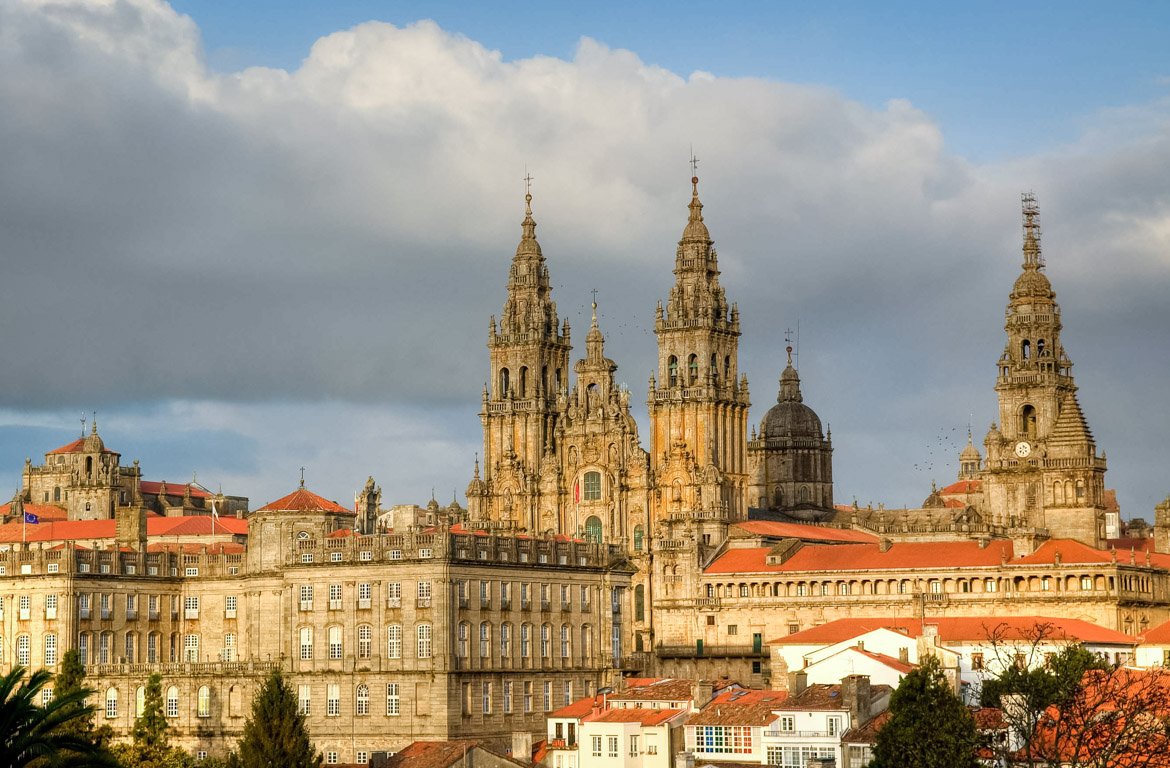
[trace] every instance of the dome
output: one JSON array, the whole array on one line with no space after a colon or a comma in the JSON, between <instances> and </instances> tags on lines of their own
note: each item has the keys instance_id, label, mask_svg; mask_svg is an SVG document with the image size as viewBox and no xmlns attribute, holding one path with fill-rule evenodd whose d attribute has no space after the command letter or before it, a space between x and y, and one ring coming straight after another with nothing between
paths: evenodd
<instances>
[{"instance_id":1,"label":"dome","mask_svg":"<svg viewBox=\"0 0 1170 768\"><path fill-rule=\"evenodd\" d=\"M960 455L960 460L965 462L968 461L972 461L976 462L981 460L981 454L971 441L970 436L968 442Z\"/></svg>"},{"instance_id":2,"label":"dome","mask_svg":"<svg viewBox=\"0 0 1170 768\"><path fill-rule=\"evenodd\" d=\"M1026 268L1015 282L1010 296L1014 299L1029 298L1039 298L1051 300L1055 295L1049 280L1044 274L1037 269L1030 269Z\"/></svg>"},{"instance_id":3,"label":"dome","mask_svg":"<svg viewBox=\"0 0 1170 768\"><path fill-rule=\"evenodd\" d=\"M815 411L803 403L799 385L799 376L790 363L781 376L778 403L769 410L762 421L760 431L762 439L809 438L821 439L823 436L821 422Z\"/></svg>"},{"instance_id":4,"label":"dome","mask_svg":"<svg viewBox=\"0 0 1170 768\"><path fill-rule=\"evenodd\" d=\"M95 431L85 437L82 446L82 451L88 453L100 453L105 452L105 448L104 443L100 436Z\"/></svg>"}]
</instances>

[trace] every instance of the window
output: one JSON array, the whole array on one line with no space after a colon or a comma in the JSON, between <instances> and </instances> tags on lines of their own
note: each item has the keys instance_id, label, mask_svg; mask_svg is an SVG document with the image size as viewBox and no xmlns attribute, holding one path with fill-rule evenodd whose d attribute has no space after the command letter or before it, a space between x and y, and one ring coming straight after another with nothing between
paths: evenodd
<instances>
[{"instance_id":1,"label":"window","mask_svg":"<svg viewBox=\"0 0 1170 768\"><path fill-rule=\"evenodd\" d=\"M390 659L400 659L402 651L402 627L398 624L392 624L387 627L387 657Z\"/></svg>"},{"instance_id":2,"label":"window","mask_svg":"<svg viewBox=\"0 0 1170 768\"><path fill-rule=\"evenodd\" d=\"M641 524L635 526L633 533L633 546L635 551L642 551L644 546L644 530Z\"/></svg>"},{"instance_id":3,"label":"window","mask_svg":"<svg viewBox=\"0 0 1170 768\"><path fill-rule=\"evenodd\" d=\"M78 639L78 650L79 660L82 665L85 665L89 663L89 635L86 633L80 633ZM2 650L3 646L0 642L0 650Z\"/></svg>"},{"instance_id":4,"label":"window","mask_svg":"<svg viewBox=\"0 0 1170 768\"><path fill-rule=\"evenodd\" d=\"M178 717L179 711L179 689L175 686L171 686L167 689L166 696L166 716L170 718L174 718Z\"/></svg>"},{"instance_id":5,"label":"window","mask_svg":"<svg viewBox=\"0 0 1170 768\"><path fill-rule=\"evenodd\" d=\"M400 690L399 683L388 683L386 687L386 716L400 716Z\"/></svg>"},{"instance_id":6,"label":"window","mask_svg":"<svg viewBox=\"0 0 1170 768\"><path fill-rule=\"evenodd\" d=\"M328 610L340 610L342 606L342 584L330 584L328 588L329 595Z\"/></svg>"},{"instance_id":7,"label":"window","mask_svg":"<svg viewBox=\"0 0 1170 768\"><path fill-rule=\"evenodd\" d=\"M147 634L147 663L157 663L159 660L158 641L159 637L158 633L152 633Z\"/></svg>"},{"instance_id":8,"label":"window","mask_svg":"<svg viewBox=\"0 0 1170 768\"><path fill-rule=\"evenodd\" d=\"M301 585L299 589L299 609L302 611L311 611L313 608L313 596L314 592L313 585Z\"/></svg>"},{"instance_id":9,"label":"window","mask_svg":"<svg viewBox=\"0 0 1170 768\"><path fill-rule=\"evenodd\" d=\"M325 757L325 763L330 765L334 765L338 764L339 758L338 752L334 751L327 751Z\"/></svg>"},{"instance_id":10,"label":"window","mask_svg":"<svg viewBox=\"0 0 1170 768\"><path fill-rule=\"evenodd\" d=\"M637 735L631 735L629 738L629 757L637 757L640 755L638 744L639 739Z\"/></svg>"},{"instance_id":11,"label":"window","mask_svg":"<svg viewBox=\"0 0 1170 768\"><path fill-rule=\"evenodd\" d=\"M306 716L311 715L311 686L307 684L302 684L298 686L298 712Z\"/></svg>"},{"instance_id":12,"label":"window","mask_svg":"<svg viewBox=\"0 0 1170 768\"><path fill-rule=\"evenodd\" d=\"M110 662L112 632L101 632L98 637L99 641L98 654L98 663L104 664Z\"/></svg>"},{"instance_id":13,"label":"window","mask_svg":"<svg viewBox=\"0 0 1170 768\"><path fill-rule=\"evenodd\" d=\"M302 627L300 630L300 660L311 660L313 657L313 627Z\"/></svg>"},{"instance_id":14,"label":"window","mask_svg":"<svg viewBox=\"0 0 1170 768\"><path fill-rule=\"evenodd\" d=\"M749 754L753 752L752 728L748 726L737 726L701 725L695 727L695 752L712 754ZM790 720L794 720L793 716L781 716L781 731L785 730L783 723L786 717Z\"/></svg>"},{"instance_id":15,"label":"window","mask_svg":"<svg viewBox=\"0 0 1170 768\"><path fill-rule=\"evenodd\" d=\"M234 595L229 595L225 597L225 618L236 618L237 612L237 597Z\"/></svg>"},{"instance_id":16,"label":"window","mask_svg":"<svg viewBox=\"0 0 1170 768\"><path fill-rule=\"evenodd\" d=\"M197 619L199 616L199 607L200 601L198 596L189 596L184 598L184 617L187 619Z\"/></svg>"},{"instance_id":17,"label":"window","mask_svg":"<svg viewBox=\"0 0 1170 768\"><path fill-rule=\"evenodd\" d=\"M489 658L491 654L491 625L487 622L481 622L479 629L479 654L481 658Z\"/></svg>"},{"instance_id":18,"label":"window","mask_svg":"<svg viewBox=\"0 0 1170 768\"><path fill-rule=\"evenodd\" d=\"M585 472L583 479L583 499L586 501L596 501L601 499L601 473L596 471Z\"/></svg>"},{"instance_id":19,"label":"window","mask_svg":"<svg viewBox=\"0 0 1170 768\"><path fill-rule=\"evenodd\" d=\"M500 630L500 654L502 659L511 659L512 624L506 623L501 625Z\"/></svg>"},{"instance_id":20,"label":"window","mask_svg":"<svg viewBox=\"0 0 1170 768\"><path fill-rule=\"evenodd\" d=\"M1041 580L1041 591L1050 591L1051 587L1051 581L1049 577L1043 577Z\"/></svg>"},{"instance_id":21,"label":"window","mask_svg":"<svg viewBox=\"0 0 1170 768\"><path fill-rule=\"evenodd\" d=\"M480 607L483 608L489 607L491 602L491 582L482 580L479 583L479 593Z\"/></svg>"},{"instance_id":22,"label":"window","mask_svg":"<svg viewBox=\"0 0 1170 768\"><path fill-rule=\"evenodd\" d=\"M56 619L57 617L58 601L58 595L54 594L50 594L45 596L45 618L49 620Z\"/></svg>"},{"instance_id":23,"label":"window","mask_svg":"<svg viewBox=\"0 0 1170 768\"><path fill-rule=\"evenodd\" d=\"M369 715L370 696L369 687L364 683L357 686L355 698L355 714L358 716L365 716Z\"/></svg>"},{"instance_id":24,"label":"window","mask_svg":"<svg viewBox=\"0 0 1170 768\"><path fill-rule=\"evenodd\" d=\"M223 650L221 655L223 661L231 662L236 660L236 637L235 633L225 633L224 638Z\"/></svg>"},{"instance_id":25,"label":"window","mask_svg":"<svg viewBox=\"0 0 1170 768\"><path fill-rule=\"evenodd\" d=\"M571 627L567 624L563 624L560 629L560 657L563 659L569 659L571 656Z\"/></svg>"},{"instance_id":26,"label":"window","mask_svg":"<svg viewBox=\"0 0 1170 768\"><path fill-rule=\"evenodd\" d=\"M826 719L827 725L827 731L830 736L839 736L842 731L842 717L838 716L831 716Z\"/></svg>"},{"instance_id":27,"label":"window","mask_svg":"<svg viewBox=\"0 0 1170 768\"><path fill-rule=\"evenodd\" d=\"M339 551L330 552L330 562L343 562L343 553Z\"/></svg>"},{"instance_id":28,"label":"window","mask_svg":"<svg viewBox=\"0 0 1170 768\"><path fill-rule=\"evenodd\" d=\"M524 712L529 713L533 712L533 684L530 680L523 683L524 708Z\"/></svg>"},{"instance_id":29,"label":"window","mask_svg":"<svg viewBox=\"0 0 1170 768\"><path fill-rule=\"evenodd\" d=\"M728 636L734 636L738 634L738 626L735 624L730 624L726 627Z\"/></svg>"},{"instance_id":30,"label":"window","mask_svg":"<svg viewBox=\"0 0 1170 768\"><path fill-rule=\"evenodd\" d=\"M607 757L614 758L618 757L619 751L619 737L615 736L607 736Z\"/></svg>"},{"instance_id":31,"label":"window","mask_svg":"<svg viewBox=\"0 0 1170 768\"><path fill-rule=\"evenodd\" d=\"M400 549L393 549L389 551L388 556L388 560L403 560L403 554Z\"/></svg>"},{"instance_id":32,"label":"window","mask_svg":"<svg viewBox=\"0 0 1170 768\"><path fill-rule=\"evenodd\" d=\"M336 717L340 715L340 686L337 684L327 684L326 717Z\"/></svg>"},{"instance_id":33,"label":"window","mask_svg":"<svg viewBox=\"0 0 1170 768\"><path fill-rule=\"evenodd\" d=\"M18 605L19 619L23 621L29 620L31 611L31 596L27 594L21 594L18 599Z\"/></svg>"},{"instance_id":34,"label":"window","mask_svg":"<svg viewBox=\"0 0 1170 768\"><path fill-rule=\"evenodd\" d=\"M492 683L489 681L482 681L481 686L481 712L486 715L492 713Z\"/></svg>"},{"instance_id":35,"label":"window","mask_svg":"<svg viewBox=\"0 0 1170 768\"><path fill-rule=\"evenodd\" d=\"M432 625L427 623L417 625L416 634L416 638L417 642L416 651L417 658L432 658Z\"/></svg>"},{"instance_id":36,"label":"window","mask_svg":"<svg viewBox=\"0 0 1170 768\"><path fill-rule=\"evenodd\" d=\"M543 710L547 712L552 710L552 681L545 681L543 685L543 695L542 700L543 706Z\"/></svg>"},{"instance_id":37,"label":"window","mask_svg":"<svg viewBox=\"0 0 1170 768\"><path fill-rule=\"evenodd\" d=\"M529 658L531 655L531 644L530 639L531 625L526 623L521 625L520 630L520 654L522 658Z\"/></svg>"},{"instance_id":38,"label":"window","mask_svg":"<svg viewBox=\"0 0 1170 768\"><path fill-rule=\"evenodd\" d=\"M188 634L184 636L184 661L191 662L199 662L199 635L195 634Z\"/></svg>"},{"instance_id":39,"label":"window","mask_svg":"<svg viewBox=\"0 0 1170 768\"><path fill-rule=\"evenodd\" d=\"M136 635L132 632L126 632L124 639L124 652L123 656L126 663L135 663Z\"/></svg>"},{"instance_id":40,"label":"window","mask_svg":"<svg viewBox=\"0 0 1170 768\"><path fill-rule=\"evenodd\" d=\"M112 687L106 690L105 701L105 717L110 720L118 717L118 693L116 688Z\"/></svg>"},{"instance_id":41,"label":"window","mask_svg":"<svg viewBox=\"0 0 1170 768\"><path fill-rule=\"evenodd\" d=\"M432 593L431 582L427 581L421 581L417 583L417 605L420 607L428 607L431 602Z\"/></svg>"},{"instance_id":42,"label":"window","mask_svg":"<svg viewBox=\"0 0 1170 768\"><path fill-rule=\"evenodd\" d=\"M332 660L338 660L343 657L342 636L342 628L339 626L332 626L328 628L328 642L329 658Z\"/></svg>"},{"instance_id":43,"label":"window","mask_svg":"<svg viewBox=\"0 0 1170 768\"><path fill-rule=\"evenodd\" d=\"M368 609L371 607L372 587L370 583L358 583L358 609Z\"/></svg>"},{"instance_id":44,"label":"window","mask_svg":"<svg viewBox=\"0 0 1170 768\"><path fill-rule=\"evenodd\" d=\"M40 703L42 707L46 706L53 701L54 696L53 685L46 685L41 690L41 701Z\"/></svg>"},{"instance_id":45,"label":"window","mask_svg":"<svg viewBox=\"0 0 1170 768\"><path fill-rule=\"evenodd\" d=\"M386 584L387 600L387 607L392 608L397 608L401 607L401 582L391 582Z\"/></svg>"},{"instance_id":46,"label":"window","mask_svg":"<svg viewBox=\"0 0 1170 768\"><path fill-rule=\"evenodd\" d=\"M592 736L591 740L592 754L595 757L602 757L602 736Z\"/></svg>"},{"instance_id":47,"label":"window","mask_svg":"<svg viewBox=\"0 0 1170 768\"><path fill-rule=\"evenodd\" d=\"M465 716L470 715L472 710L472 683L463 683L461 686L461 713Z\"/></svg>"},{"instance_id":48,"label":"window","mask_svg":"<svg viewBox=\"0 0 1170 768\"><path fill-rule=\"evenodd\" d=\"M502 684L503 710L504 713L511 713L513 710L512 698L513 690L513 681L504 681Z\"/></svg>"},{"instance_id":49,"label":"window","mask_svg":"<svg viewBox=\"0 0 1170 768\"><path fill-rule=\"evenodd\" d=\"M313 553L309 552L301 553L301 564L310 564L314 562L314 557Z\"/></svg>"},{"instance_id":50,"label":"window","mask_svg":"<svg viewBox=\"0 0 1170 768\"><path fill-rule=\"evenodd\" d=\"M368 625L360 625L357 630L358 638L358 649L357 654L359 659L369 659L372 654L372 628Z\"/></svg>"},{"instance_id":51,"label":"window","mask_svg":"<svg viewBox=\"0 0 1170 768\"><path fill-rule=\"evenodd\" d=\"M542 624L540 630L540 638L541 658L549 658L551 655L551 625L547 624Z\"/></svg>"},{"instance_id":52,"label":"window","mask_svg":"<svg viewBox=\"0 0 1170 768\"><path fill-rule=\"evenodd\" d=\"M145 687L140 686L136 689L135 696L135 704L134 717L141 717L145 710Z\"/></svg>"},{"instance_id":53,"label":"window","mask_svg":"<svg viewBox=\"0 0 1170 768\"><path fill-rule=\"evenodd\" d=\"M1080 587L1081 591L1088 591L1093 589L1093 584L1091 576L1082 576L1080 580Z\"/></svg>"},{"instance_id":54,"label":"window","mask_svg":"<svg viewBox=\"0 0 1170 768\"><path fill-rule=\"evenodd\" d=\"M90 594L83 593L78 595L78 601L79 619L90 619L90 607L91 605Z\"/></svg>"},{"instance_id":55,"label":"window","mask_svg":"<svg viewBox=\"0 0 1170 768\"><path fill-rule=\"evenodd\" d=\"M985 662L983 653L972 653L971 660L971 666L972 670L983 670Z\"/></svg>"},{"instance_id":56,"label":"window","mask_svg":"<svg viewBox=\"0 0 1170 768\"><path fill-rule=\"evenodd\" d=\"M26 634L22 634L17 637L17 663L22 666L27 667L31 664L31 645L30 636Z\"/></svg>"},{"instance_id":57,"label":"window","mask_svg":"<svg viewBox=\"0 0 1170 768\"><path fill-rule=\"evenodd\" d=\"M588 586L584 585L579 585L579 599L581 612L588 612L590 603Z\"/></svg>"},{"instance_id":58,"label":"window","mask_svg":"<svg viewBox=\"0 0 1170 768\"><path fill-rule=\"evenodd\" d=\"M197 717L202 718L206 718L210 717L210 690L208 686L200 686L197 692Z\"/></svg>"},{"instance_id":59,"label":"window","mask_svg":"<svg viewBox=\"0 0 1170 768\"><path fill-rule=\"evenodd\" d=\"M432 557L432 548L419 548L419 559L428 559Z\"/></svg>"},{"instance_id":60,"label":"window","mask_svg":"<svg viewBox=\"0 0 1170 768\"><path fill-rule=\"evenodd\" d=\"M932 594L942 594L942 585L940 581L936 579L932 579L929 583L929 589Z\"/></svg>"},{"instance_id":61,"label":"window","mask_svg":"<svg viewBox=\"0 0 1170 768\"><path fill-rule=\"evenodd\" d=\"M786 733L790 733L795 731L795 716L791 715L782 715L779 719L779 731Z\"/></svg>"},{"instance_id":62,"label":"window","mask_svg":"<svg viewBox=\"0 0 1170 768\"><path fill-rule=\"evenodd\" d=\"M992 578L987 578L989 579L985 579L984 591L989 593L997 591L997 584L996 580Z\"/></svg>"},{"instance_id":63,"label":"window","mask_svg":"<svg viewBox=\"0 0 1170 768\"><path fill-rule=\"evenodd\" d=\"M53 633L45 634L44 640L43 661L45 666L52 666L57 664L57 654L58 650L57 641L57 635Z\"/></svg>"}]
</instances>

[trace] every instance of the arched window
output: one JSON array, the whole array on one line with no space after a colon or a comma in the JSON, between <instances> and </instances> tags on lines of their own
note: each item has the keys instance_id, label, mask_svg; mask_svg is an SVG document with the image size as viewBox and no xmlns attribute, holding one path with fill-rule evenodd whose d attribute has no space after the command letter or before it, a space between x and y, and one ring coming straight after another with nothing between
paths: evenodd
<instances>
[{"instance_id":1,"label":"arched window","mask_svg":"<svg viewBox=\"0 0 1170 768\"><path fill-rule=\"evenodd\" d=\"M807 486L800 486L798 493L799 503L805 503L809 502L810 498L810 494L809 490Z\"/></svg>"},{"instance_id":2,"label":"arched window","mask_svg":"<svg viewBox=\"0 0 1170 768\"><path fill-rule=\"evenodd\" d=\"M199 687L197 693L197 717L204 718L209 718L211 713L210 700L210 688L206 685Z\"/></svg>"},{"instance_id":3,"label":"arched window","mask_svg":"<svg viewBox=\"0 0 1170 768\"><path fill-rule=\"evenodd\" d=\"M694 386L698 379L698 369L697 354L691 354L688 359L688 385Z\"/></svg>"},{"instance_id":4,"label":"arched window","mask_svg":"<svg viewBox=\"0 0 1170 768\"><path fill-rule=\"evenodd\" d=\"M601 473L597 471L585 472L583 480L583 500L588 501L596 501L601 499L602 495Z\"/></svg>"},{"instance_id":5,"label":"arched window","mask_svg":"<svg viewBox=\"0 0 1170 768\"><path fill-rule=\"evenodd\" d=\"M529 658L531 655L531 625L527 623L523 623L520 627L520 654L522 658Z\"/></svg>"},{"instance_id":6,"label":"arched window","mask_svg":"<svg viewBox=\"0 0 1170 768\"><path fill-rule=\"evenodd\" d=\"M369 716L370 694L368 685L362 683L357 686L355 698L355 714L358 716Z\"/></svg>"},{"instance_id":7,"label":"arched window","mask_svg":"<svg viewBox=\"0 0 1170 768\"><path fill-rule=\"evenodd\" d=\"M26 634L22 634L17 636L17 663L22 666L27 667L31 664L31 643L30 636Z\"/></svg>"},{"instance_id":8,"label":"arched window","mask_svg":"<svg viewBox=\"0 0 1170 768\"><path fill-rule=\"evenodd\" d=\"M1045 356L1045 343L1044 339L1038 339L1036 347L1036 353L1037 357L1041 357Z\"/></svg>"},{"instance_id":9,"label":"arched window","mask_svg":"<svg viewBox=\"0 0 1170 768\"><path fill-rule=\"evenodd\" d=\"M669 357L668 364L668 382L671 387L678 385L678 360L676 356L673 355Z\"/></svg>"},{"instance_id":10,"label":"arched window","mask_svg":"<svg viewBox=\"0 0 1170 768\"><path fill-rule=\"evenodd\" d=\"M1020 433L1025 436L1035 438L1037 429L1037 418L1035 408L1029 404L1025 404L1021 410L1020 419Z\"/></svg>"},{"instance_id":11,"label":"arched window","mask_svg":"<svg viewBox=\"0 0 1170 768\"><path fill-rule=\"evenodd\" d=\"M1029 340L1023 340L1021 344L1021 355L1024 360L1030 359L1031 355L1031 349Z\"/></svg>"},{"instance_id":12,"label":"arched window","mask_svg":"<svg viewBox=\"0 0 1170 768\"><path fill-rule=\"evenodd\" d=\"M107 689L105 697L105 717L110 720L118 717L118 692L116 688L112 687Z\"/></svg>"},{"instance_id":13,"label":"arched window","mask_svg":"<svg viewBox=\"0 0 1170 768\"><path fill-rule=\"evenodd\" d=\"M311 660L313 657L313 631L312 627L302 627L299 631L299 638L300 660Z\"/></svg>"},{"instance_id":14,"label":"arched window","mask_svg":"<svg viewBox=\"0 0 1170 768\"><path fill-rule=\"evenodd\" d=\"M600 519L595 515L587 518L585 526L585 537L587 541L594 543L600 543L602 539L602 524Z\"/></svg>"},{"instance_id":15,"label":"arched window","mask_svg":"<svg viewBox=\"0 0 1170 768\"><path fill-rule=\"evenodd\" d=\"M241 715L241 697L240 686L234 685L229 687L228 694L228 713L230 717L237 717Z\"/></svg>"},{"instance_id":16,"label":"arched window","mask_svg":"<svg viewBox=\"0 0 1170 768\"><path fill-rule=\"evenodd\" d=\"M588 623L581 626L581 652L583 661L591 661L593 656L593 644L592 627Z\"/></svg>"},{"instance_id":17,"label":"arched window","mask_svg":"<svg viewBox=\"0 0 1170 768\"><path fill-rule=\"evenodd\" d=\"M551 658L551 625L547 623L543 623L540 629L540 644L541 658Z\"/></svg>"},{"instance_id":18,"label":"arched window","mask_svg":"<svg viewBox=\"0 0 1170 768\"><path fill-rule=\"evenodd\" d=\"M328 643L329 659L336 660L343 658L342 629L340 626L332 626L328 628Z\"/></svg>"},{"instance_id":19,"label":"arched window","mask_svg":"<svg viewBox=\"0 0 1170 768\"><path fill-rule=\"evenodd\" d=\"M417 626L416 631L416 657L422 659L428 659L432 657L433 650L432 643L432 625L429 623L422 623Z\"/></svg>"},{"instance_id":20,"label":"arched window","mask_svg":"<svg viewBox=\"0 0 1170 768\"><path fill-rule=\"evenodd\" d=\"M724 379L730 383L731 377L731 369L730 356L724 356Z\"/></svg>"},{"instance_id":21,"label":"arched window","mask_svg":"<svg viewBox=\"0 0 1170 768\"><path fill-rule=\"evenodd\" d=\"M400 624L390 624L387 629L387 657L390 659L400 659L402 654L402 628Z\"/></svg>"},{"instance_id":22,"label":"arched window","mask_svg":"<svg viewBox=\"0 0 1170 768\"><path fill-rule=\"evenodd\" d=\"M91 475L93 467L93 457L86 457L85 470L87 475Z\"/></svg>"},{"instance_id":23,"label":"arched window","mask_svg":"<svg viewBox=\"0 0 1170 768\"><path fill-rule=\"evenodd\" d=\"M491 654L491 624L488 622L481 622L479 629L479 656L482 658L489 658Z\"/></svg>"},{"instance_id":24,"label":"arched window","mask_svg":"<svg viewBox=\"0 0 1170 768\"><path fill-rule=\"evenodd\" d=\"M369 625L360 625L357 632L358 636L357 655L359 659L369 659L372 654L372 627Z\"/></svg>"},{"instance_id":25,"label":"arched window","mask_svg":"<svg viewBox=\"0 0 1170 768\"><path fill-rule=\"evenodd\" d=\"M55 502L61 501L61 488L58 486L54 488L54 492L53 497Z\"/></svg>"},{"instance_id":26,"label":"arched window","mask_svg":"<svg viewBox=\"0 0 1170 768\"><path fill-rule=\"evenodd\" d=\"M458 625L457 648L456 655L460 658L467 658L468 654L468 649L470 629L470 624L466 622L462 622Z\"/></svg>"},{"instance_id":27,"label":"arched window","mask_svg":"<svg viewBox=\"0 0 1170 768\"><path fill-rule=\"evenodd\" d=\"M166 716L170 718L177 718L179 714L179 690L177 686L171 686L167 689L166 696Z\"/></svg>"},{"instance_id":28,"label":"arched window","mask_svg":"<svg viewBox=\"0 0 1170 768\"><path fill-rule=\"evenodd\" d=\"M633 533L633 545L635 551L642 551L644 546L644 530L641 524L635 526Z\"/></svg>"},{"instance_id":29,"label":"arched window","mask_svg":"<svg viewBox=\"0 0 1170 768\"><path fill-rule=\"evenodd\" d=\"M137 718L142 716L145 710L145 687L140 686L136 689L135 696L135 717Z\"/></svg>"},{"instance_id":30,"label":"arched window","mask_svg":"<svg viewBox=\"0 0 1170 768\"><path fill-rule=\"evenodd\" d=\"M511 660L512 626L509 622L501 625L500 634L500 653L501 659L507 660Z\"/></svg>"},{"instance_id":31,"label":"arched window","mask_svg":"<svg viewBox=\"0 0 1170 768\"><path fill-rule=\"evenodd\" d=\"M499 374L499 398L507 398L510 384L510 371L506 368L501 368Z\"/></svg>"},{"instance_id":32,"label":"arched window","mask_svg":"<svg viewBox=\"0 0 1170 768\"><path fill-rule=\"evenodd\" d=\"M644 585L638 583L634 590L634 617L635 621L644 621L645 607L645 598Z\"/></svg>"},{"instance_id":33,"label":"arched window","mask_svg":"<svg viewBox=\"0 0 1170 768\"><path fill-rule=\"evenodd\" d=\"M43 645L43 652L44 666L49 667L56 665L58 661L58 654L57 635L54 633L45 634Z\"/></svg>"},{"instance_id":34,"label":"arched window","mask_svg":"<svg viewBox=\"0 0 1170 768\"><path fill-rule=\"evenodd\" d=\"M709 374L712 383L716 383L718 379L718 368L717 357L713 352L710 357Z\"/></svg>"},{"instance_id":35,"label":"arched window","mask_svg":"<svg viewBox=\"0 0 1170 768\"><path fill-rule=\"evenodd\" d=\"M527 390L528 382L528 368L525 366L521 366L519 374L519 397L522 399L526 398L528 394Z\"/></svg>"},{"instance_id":36,"label":"arched window","mask_svg":"<svg viewBox=\"0 0 1170 768\"><path fill-rule=\"evenodd\" d=\"M560 629L560 655L562 659L569 659L571 656L571 627L567 624L563 624Z\"/></svg>"}]
</instances>

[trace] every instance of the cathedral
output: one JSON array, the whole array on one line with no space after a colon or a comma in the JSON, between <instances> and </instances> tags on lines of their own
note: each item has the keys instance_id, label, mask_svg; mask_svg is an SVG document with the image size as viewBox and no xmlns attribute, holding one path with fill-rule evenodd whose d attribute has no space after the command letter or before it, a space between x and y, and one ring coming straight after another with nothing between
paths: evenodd
<instances>
[{"instance_id":1,"label":"cathedral","mask_svg":"<svg viewBox=\"0 0 1170 768\"><path fill-rule=\"evenodd\" d=\"M571 326L558 313L528 194L501 314L488 322L488 378L481 397L482 452L472 467L466 504L381 507L382 491L371 476L348 508L302 487L253 511L246 497L213 493L193 482L151 481L103 442L94 421L78 438L25 463L21 488L0 513L0 671L17 664L57 670L66 651L77 651L97 692L99 712L120 737L131 731L149 674L163 674L166 714L175 741L196 753L217 754L241 734L251 696L272 666L284 669L325 763L364 762L420 738L476 737L526 748L550 711L634 675L729 677L762 688L784 673L770 668L767 641L843 617L937 617L1050 616L1082 619L1135 635L1170 618L1170 500L1156 507L1152 539L1117 540L1115 499L1104 483L1106 464L1078 402L1055 293L1045 273L1036 200L1023 196L1022 268L1008 295L1005 346L993 377L1000 413L978 449L970 433L954 484L932 489L920 507L905 509L837 504L833 495L832 436L808 403L789 347L774 403L752 422L748 381L739 368L740 311L721 284L717 253L693 176L690 201L675 253L672 287L653 309L658 358L646 392L648 435L641 436L594 307L582 357L572 360Z\"/></svg>"}]
</instances>

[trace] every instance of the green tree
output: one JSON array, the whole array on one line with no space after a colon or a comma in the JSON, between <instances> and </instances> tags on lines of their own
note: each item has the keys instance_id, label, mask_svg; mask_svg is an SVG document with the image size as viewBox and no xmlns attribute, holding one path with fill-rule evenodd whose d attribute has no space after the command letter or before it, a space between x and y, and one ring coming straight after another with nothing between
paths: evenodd
<instances>
[{"instance_id":1,"label":"green tree","mask_svg":"<svg viewBox=\"0 0 1170 768\"><path fill-rule=\"evenodd\" d=\"M888 720L878 733L871 768L974 768L978 765L975 753L980 740L972 715L950 688L937 658L928 657L905 677L891 696Z\"/></svg>"},{"instance_id":2,"label":"green tree","mask_svg":"<svg viewBox=\"0 0 1170 768\"><path fill-rule=\"evenodd\" d=\"M294 693L278 668L274 668L254 698L251 713L246 722L238 750L228 762L235 768L267 768L280 765L285 768L318 768L322 762L322 755L314 749L309 736L304 717L299 711Z\"/></svg>"},{"instance_id":3,"label":"green tree","mask_svg":"<svg viewBox=\"0 0 1170 768\"><path fill-rule=\"evenodd\" d=\"M77 649L71 649L63 655L58 673L52 678L54 698L69 701L67 708L77 712L77 716L67 719L61 726L63 732L88 741L101 748L107 747L112 740L113 730L107 725L94 726L94 707L88 706L86 700L94 692L85 685L86 673ZM82 691L80 696L74 695Z\"/></svg>"},{"instance_id":4,"label":"green tree","mask_svg":"<svg viewBox=\"0 0 1170 768\"><path fill-rule=\"evenodd\" d=\"M117 764L101 745L96 744L84 728L77 727L79 722L90 720L94 709L85 701L90 691L81 686L62 691L54 690L54 698L42 706L39 702L42 689L53 680L53 675L44 669L25 677L26 669L18 665L0 679L0 765L12 768L35 765L66 766L70 768L86 766L106 766L116 768Z\"/></svg>"},{"instance_id":5,"label":"green tree","mask_svg":"<svg viewBox=\"0 0 1170 768\"><path fill-rule=\"evenodd\" d=\"M164 711L161 674L153 673L148 679L144 693L143 709L135 721L132 731L133 746L145 754L161 754L167 752L169 748L167 731L169 726Z\"/></svg>"}]
</instances>

